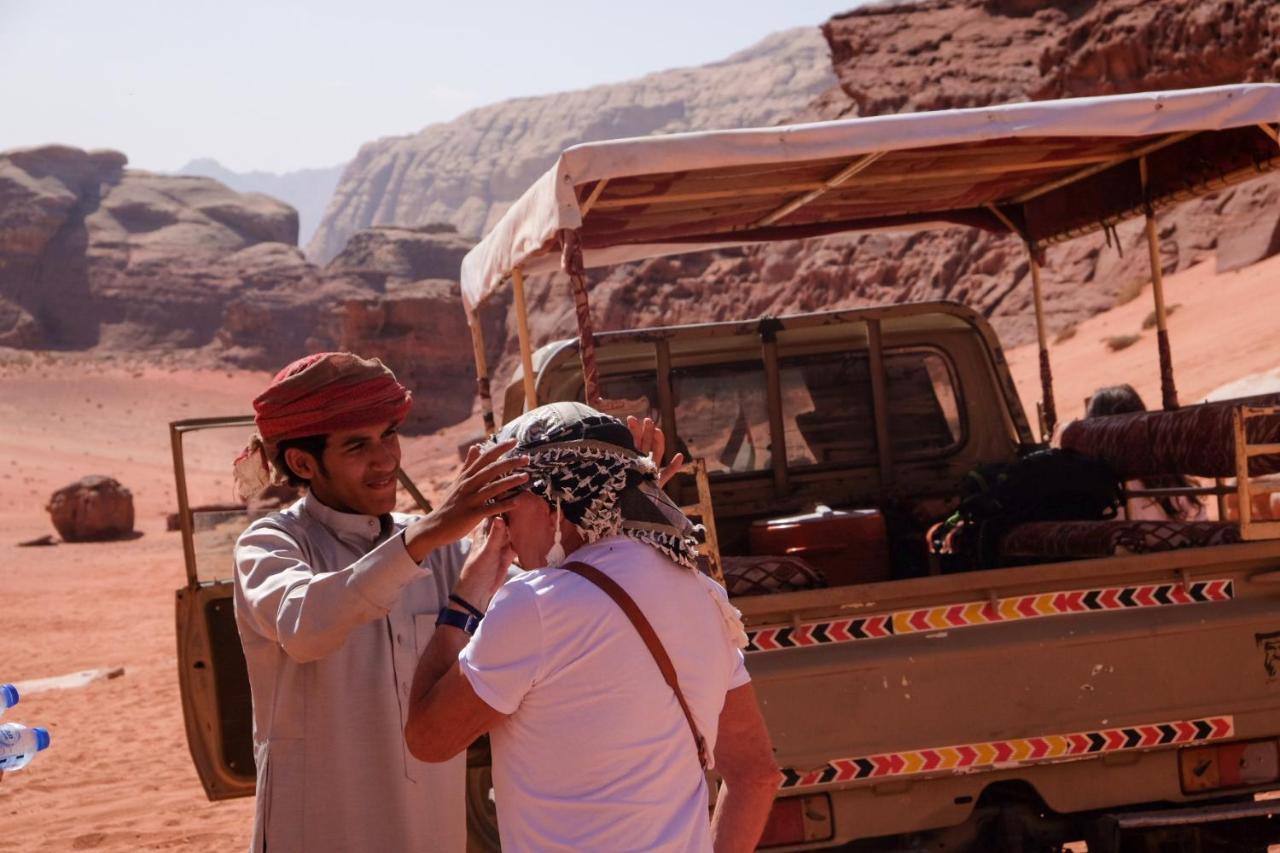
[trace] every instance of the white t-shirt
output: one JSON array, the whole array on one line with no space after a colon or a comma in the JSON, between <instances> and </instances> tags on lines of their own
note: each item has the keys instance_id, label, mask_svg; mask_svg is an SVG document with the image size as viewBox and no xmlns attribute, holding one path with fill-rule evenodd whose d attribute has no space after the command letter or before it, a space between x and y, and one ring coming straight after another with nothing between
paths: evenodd
<instances>
[{"instance_id":1,"label":"white t-shirt","mask_svg":"<svg viewBox=\"0 0 1280 853\"><path fill-rule=\"evenodd\" d=\"M491 731L495 796L503 847L510 850L711 851L707 790L687 721L641 637L614 601L585 578L557 569L538 569L509 580L497 594L479 629L459 657L462 670L481 700L508 717ZM677 671L679 683L709 749L713 749L726 691L749 682L741 651L734 645L713 595L725 601L725 590L704 575L676 566L651 547L617 535L578 549L568 560L589 563L616 581L636 602L660 638Z\"/></svg>"}]
</instances>

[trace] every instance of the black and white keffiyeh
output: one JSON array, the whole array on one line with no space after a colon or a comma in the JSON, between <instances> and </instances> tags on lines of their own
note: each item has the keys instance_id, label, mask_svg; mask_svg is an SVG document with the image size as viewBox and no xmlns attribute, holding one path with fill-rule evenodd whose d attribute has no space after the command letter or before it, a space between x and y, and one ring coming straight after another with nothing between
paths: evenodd
<instances>
[{"instance_id":1,"label":"black and white keffiyeh","mask_svg":"<svg viewBox=\"0 0 1280 853\"><path fill-rule=\"evenodd\" d=\"M658 470L652 458L637 452L629 429L623 422L578 402L559 402L539 407L510 422L495 436L494 441L517 440L517 446L509 453L529 456L530 491L559 508L588 543L619 533L655 548L674 563L695 570L698 529L657 485Z\"/></svg>"}]
</instances>

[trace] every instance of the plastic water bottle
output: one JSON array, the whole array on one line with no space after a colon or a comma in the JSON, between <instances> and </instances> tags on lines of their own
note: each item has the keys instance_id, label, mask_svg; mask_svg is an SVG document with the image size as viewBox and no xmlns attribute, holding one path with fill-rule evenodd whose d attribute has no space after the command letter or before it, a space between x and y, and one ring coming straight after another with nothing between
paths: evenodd
<instances>
[{"instance_id":1,"label":"plastic water bottle","mask_svg":"<svg viewBox=\"0 0 1280 853\"><path fill-rule=\"evenodd\" d=\"M0 724L0 771L11 772L25 767L39 751L46 749L50 743L50 736L48 730L40 727L29 727L15 723Z\"/></svg>"},{"instance_id":2,"label":"plastic water bottle","mask_svg":"<svg viewBox=\"0 0 1280 853\"><path fill-rule=\"evenodd\" d=\"M5 711L18 703L20 697L17 688L12 684L0 684L0 717Z\"/></svg>"}]
</instances>

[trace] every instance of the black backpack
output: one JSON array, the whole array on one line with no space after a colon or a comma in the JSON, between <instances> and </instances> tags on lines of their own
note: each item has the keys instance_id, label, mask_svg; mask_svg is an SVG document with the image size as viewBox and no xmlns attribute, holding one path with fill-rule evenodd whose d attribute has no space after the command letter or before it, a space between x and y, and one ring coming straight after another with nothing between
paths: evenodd
<instances>
[{"instance_id":1,"label":"black backpack","mask_svg":"<svg viewBox=\"0 0 1280 853\"><path fill-rule=\"evenodd\" d=\"M1114 518L1123 499L1120 481L1108 463L1070 450L1048 449L1033 452L1015 462L980 465L966 475L959 488L960 502L953 515L931 528L929 538L930 550L942 559L944 571L957 571L999 566L998 543L1005 533L1016 524L1029 521L1103 520Z\"/></svg>"}]
</instances>

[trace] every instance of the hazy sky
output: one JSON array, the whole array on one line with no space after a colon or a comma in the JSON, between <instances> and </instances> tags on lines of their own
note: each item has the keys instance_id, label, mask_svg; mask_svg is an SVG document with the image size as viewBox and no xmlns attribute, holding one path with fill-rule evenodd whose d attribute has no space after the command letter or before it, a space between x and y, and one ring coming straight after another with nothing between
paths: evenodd
<instances>
[{"instance_id":1,"label":"hazy sky","mask_svg":"<svg viewBox=\"0 0 1280 853\"><path fill-rule=\"evenodd\" d=\"M337 164L352 157L361 143L383 136L408 133L481 105L517 95L540 94L623 80L653 71L718 60L779 29L818 24L860 0L647 0L623 3L594 0L526 0L522 2L371 0L313 0L309 2L156 0L0 0L0 150L52 142L125 151L134 167L173 171L194 157L213 156L231 169L280 171Z\"/></svg>"}]
</instances>

